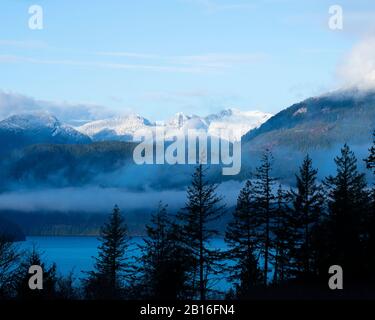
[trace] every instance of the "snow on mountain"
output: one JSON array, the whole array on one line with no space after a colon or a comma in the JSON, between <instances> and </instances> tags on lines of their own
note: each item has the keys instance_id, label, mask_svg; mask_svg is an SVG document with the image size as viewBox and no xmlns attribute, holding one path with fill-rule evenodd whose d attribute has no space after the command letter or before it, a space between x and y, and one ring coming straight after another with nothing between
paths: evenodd
<instances>
[{"instance_id":1,"label":"snow on mountain","mask_svg":"<svg viewBox=\"0 0 375 320\"><path fill-rule=\"evenodd\" d=\"M231 108L222 111L216 114L212 114L205 117L201 117L194 115L186 115L182 113L178 113L165 123L166 133L167 137L181 133L186 133L187 130L204 130L211 136L227 136L228 130L232 140L239 141L244 134L253 129L258 127L272 116L272 114L266 113L259 111L242 111L237 109Z\"/></svg>"},{"instance_id":2,"label":"snow on mountain","mask_svg":"<svg viewBox=\"0 0 375 320\"><path fill-rule=\"evenodd\" d=\"M47 113L35 113L31 114L20 114L11 116L1 121L0 122L0 128L6 130L15 131L13 132L28 130L36 130L46 128L50 128L51 130L60 126L59 121L53 116Z\"/></svg>"},{"instance_id":3,"label":"snow on mountain","mask_svg":"<svg viewBox=\"0 0 375 320\"><path fill-rule=\"evenodd\" d=\"M160 122L159 126L164 128L165 132L165 136L166 140L173 140L174 137L178 136L187 135L188 131L201 130L207 133L208 129L208 125L204 119L196 115L187 115L181 112L176 114L165 122Z\"/></svg>"},{"instance_id":4,"label":"snow on mountain","mask_svg":"<svg viewBox=\"0 0 375 320\"><path fill-rule=\"evenodd\" d=\"M60 122L58 119L48 113L43 112L39 113L35 113L14 115L0 121L0 142L4 150L27 145L39 143L52 143L75 144L90 143L91 139L87 136L79 132L73 128Z\"/></svg>"},{"instance_id":5,"label":"snow on mountain","mask_svg":"<svg viewBox=\"0 0 375 320\"><path fill-rule=\"evenodd\" d=\"M124 116L90 122L81 126L76 128L78 131L87 135L98 141L111 139L118 140L125 140L129 141L133 140L133 135L143 129L155 126L150 121L136 114L129 114Z\"/></svg>"},{"instance_id":6,"label":"snow on mountain","mask_svg":"<svg viewBox=\"0 0 375 320\"><path fill-rule=\"evenodd\" d=\"M236 109L232 108L230 109L224 110L217 114L212 114L205 118L209 124L208 133L213 136L220 136L220 132L223 130L227 130L231 131L232 137L234 141L239 141L244 134L253 129L258 127L272 117L272 114L266 113L259 111L243 111Z\"/></svg>"},{"instance_id":7,"label":"snow on mountain","mask_svg":"<svg viewBox=\"0 0 375 320\"><path fill-rule=\"evenodd\" d=\"M166 123L160 122L160 124L170 128L178 129L182 129L184 125L194 117L196 117L198 116L188 115L183 114L185 113L179 112L165 122Z\"/></svg>"},{"instance_id":8,"label":"snow on mountain","mask_svg":"<svg viewBox=\"0 0 375 320\"><path fill-rule=\"evenodd\" d=\"M154 123L136 114L130 114L125 116L91 122L76 128L79 131L91 137L96 141L109 140L120 140L133 141L135 132L139 133L143 130L155 129L157 127L165 129L165 136L167 140L180 135L186 134L188 130L201 130L213 136L219 136L223 130L231 130L233 140L240 140L241 136L250 130L259 126L273 115L257 111L241 111L237 109L228 109L215 114L210 115L206 117L202 117L195 115L187 115L183 113L178 113L166 121L161 121Z\"/></svg>"}]
</instances>

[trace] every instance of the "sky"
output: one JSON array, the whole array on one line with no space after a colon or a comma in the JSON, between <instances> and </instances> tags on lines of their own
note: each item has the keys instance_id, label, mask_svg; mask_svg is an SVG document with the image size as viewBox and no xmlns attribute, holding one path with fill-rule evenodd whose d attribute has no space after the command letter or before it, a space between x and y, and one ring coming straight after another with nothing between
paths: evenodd
<instances>
[{"instance_id":1,"label":"sky","mask_svg":"<svg viewBox=\"0 0 375 320\"><path fill-rule=\"evenodd\" d=\"M50 105L68 109L77 108L76 117L102 117L134 111L154 121L165 119L178 112L203 115L234 107L243 110L258 110L275 113L298 101L349 85L375 86L375 2L371 0L304 0L114 0L98 1L76 0L2 0L0 6L0 110L0 115L37 105ZM339 4L343 10L343 30L329 29L329 7ZM29 29L29 8L33 4L43 8L43 30Z\"/></svg>"}]
</instances>

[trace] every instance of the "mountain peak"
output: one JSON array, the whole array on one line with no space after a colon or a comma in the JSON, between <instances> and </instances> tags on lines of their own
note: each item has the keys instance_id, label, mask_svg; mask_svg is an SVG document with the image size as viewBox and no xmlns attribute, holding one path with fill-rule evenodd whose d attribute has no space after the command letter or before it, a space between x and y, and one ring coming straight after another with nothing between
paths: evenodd
<instances>
[{"instance_id":1,"label":"mountain peak","mask_svg":"<svg viewBox=\"0 0 375 320\"><path fill-rule=\"evenodd\" d=\"M0 142L4 150L10 150L15 148L33 144L47 143L60 144L79 144L90 143L91 139L87 136L77 131L73 128L67 125L63 124L55 117L49 113L43 112L39 112L37 113L25 113L11 116L1 121L0 122Z\"/></svg>"},{"instance_id":2,"label":"mountain peak","mask_svg":"<svg viewBox=\"0 0 375 320\"><path fill-rule=\"evenodd\" d=\"M234 140L239 140L243 134L258 126L273 115L257 111L244 111L234 108L228 108L216 114L212 114L206 117L202 117L195 115L188 115L182 112L177 113L166 121L161 121L153 123L137 114L130 114L108 119L93 121L77 128L77 130L88 135L94 139L99 141L106 140L117 140L132 141L136 131L146 129L153 129L155 126L164 127L167 137L182 134L189 130L204 130L210 135L220 136L221 130L232 130Z\"/></svg>"},{"instance_id":3,"label":"mountain peak","mask_svg":"<svg viewBox=\"0 0 375 320\"><path fill-rule=\"evenodd\" d=\"M92 137L100 137L100 140L105 139L110 135L114 136L123 137L127 137L126 140L138 130L147 127L155 125L147 119L137 114L133 113L129 113L129 114L107 119L93 121L76 128L80 132Z\"/></svg>"},{"instance_id":4,"label":"mountain peak","mask_svg":"<svg viewBox=\"0 0 375 320\"><path fill-rule=\"evenodd\" d=\"M26 130L42 128L42 127L49 128L54 128L60 126L61 124L57 118L47 112L39 112L35 113L25 113L21 114L13 115L1 121L0 122L0 128L6 128L16 130Z\"/></svg>"},{"instance_id":5,"label":"mountain peak","mask_svg":"<svg viewBox=\"0 0 375 320\"><path fill-rule=\"evenodd\" d=\"M328 148L341 143L346 142L354 144L361 144L366 143L371 140L372 131L375 126L375 93L372 91L359 91L348 90L344 91L336 91L315 97L309 98L293 105L281 111L276 115L256 129L249 132L244 139L247 143L251 141L251 146L267 146L271 145L280 146L286 146L301 150L306 150L323 147Z\"/></svg>"}]
</instances>

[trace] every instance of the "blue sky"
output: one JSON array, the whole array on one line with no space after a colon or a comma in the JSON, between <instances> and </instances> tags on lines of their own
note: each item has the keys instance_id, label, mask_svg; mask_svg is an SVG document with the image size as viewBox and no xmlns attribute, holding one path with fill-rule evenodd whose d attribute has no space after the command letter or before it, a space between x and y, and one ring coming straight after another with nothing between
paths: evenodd
<instances>
[{"instance_id":1,"label":"blue sky","mask_svg":"<svg viewBox=\"0 0 375 320\"><path fill-rule=\"evenodd\" d=\"M38 99L59 102L94 104L108 107L120 113L132 110L154 120L164 119L179 111L203 115L231 107L247 110L256 109L274 113L298 101L339 87L341 82L337 71L355 46L372 33L375 10L375 1L277 0L139 0L135 1L113 0L100 1L74 0L57 1L53 0L1 0L0 9L0 91L18 93ZM328 28L328 8L334 4L340 4L344 10L344 30L334 31ZM30 30L28 26L28 7L33 4L42 5L44 12L44 30Z\"/></svg>"}]
</instances>

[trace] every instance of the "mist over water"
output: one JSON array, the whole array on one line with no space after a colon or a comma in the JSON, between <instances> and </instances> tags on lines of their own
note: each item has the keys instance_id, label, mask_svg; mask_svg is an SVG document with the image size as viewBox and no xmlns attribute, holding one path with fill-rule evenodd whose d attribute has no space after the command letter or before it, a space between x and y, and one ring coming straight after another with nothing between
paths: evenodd
<instances>
[{"instance_id":1,"label":"mist over water","mask_svg":"<svg viewBox=\"0 0 375 320\"><path fill-rule=\"evenodd\" d=\"M100 212L107 213L116 204L125 210L137 210L141 209L152 210L156 209L160 201L168 205L171 210L177 210L184 206L186 198L186 190L169 190L159 191L155 190L133 191L123 188L103 188L91 186L92 187L29 190L18 191L0 194L0 210L12 210L29 212L38 211L53 211L70 212L74 211L87 212ZM242 187L242 183L237 181L227 181L218 186L218 194L223 196L225 203L229 206L235 205L238 190Z\"/></svg>"},{"instance_id":2,"label":"mist over water","mask_svg":"<svg viewBox=\"0 0 375 320\"><path fill-rule=\"evenodd\" d=\"M41 211L70 212L107 213L116 204L124 210L154 210L160 201L168 204L169 208L174 211L184 207L186 196L186 187L190 182L194 166L146 165L140 166L134 165L132 166L125 166L113 172L98 174L90 183L80 186L55 187L39 183L35 179L34 184L25 186L21 183L13 183L12 188L0 194L0 210L13 210L27 212ZM318 169L318 177L321 181L327 176L335 173L336 168L334 159L340 152L341 145L337 145L332 148L323 150L313 150L306 152L294 152L285 148L275 148L274 152L273 175L286 188L294 187L295 175L305 155L309 153L313 161L313 166ZM211 167L207 172L207 178L214 183L219 182L218 192L223 198L228 207L234 206L240 189L247 178L254 179L254 173L259 163L261 153L255 156L245 152L242 157L243 172L237 176L230 177L231 181L220 175L220 168ZM367 155L370 144L358 146L349 146L355 152L358 162L359 171L366 173L369 183L373 182L373 177L367 169L363 160ZM56 175L61 175L63 180L63 174L57 172Z\"/></svg>"}]
</instances>

